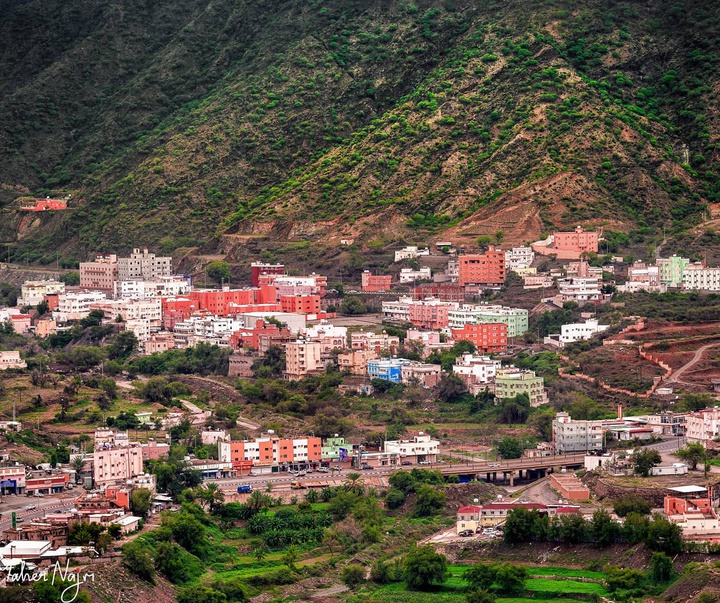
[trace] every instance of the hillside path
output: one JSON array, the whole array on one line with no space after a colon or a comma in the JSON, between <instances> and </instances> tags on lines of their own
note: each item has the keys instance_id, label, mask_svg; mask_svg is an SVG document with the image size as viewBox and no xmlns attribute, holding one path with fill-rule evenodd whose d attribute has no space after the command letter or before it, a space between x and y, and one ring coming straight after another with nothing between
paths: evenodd
<instances>
[{"instance_id":1,"label":"hillside path","mask_svg":"<svg viewBox=\"0 0 720 603\"><path fill-rule=\"evenodd\" d=\"M696 351L692 359L687 363L681 367L668 378L664 383L671 383L675 382L689 385L693 385L679 379L683 374L695 366L702 358L703 353L707 350L714 347L720 346L720 343L712 343L701 347Z\"/></svg>"}]
</instances>

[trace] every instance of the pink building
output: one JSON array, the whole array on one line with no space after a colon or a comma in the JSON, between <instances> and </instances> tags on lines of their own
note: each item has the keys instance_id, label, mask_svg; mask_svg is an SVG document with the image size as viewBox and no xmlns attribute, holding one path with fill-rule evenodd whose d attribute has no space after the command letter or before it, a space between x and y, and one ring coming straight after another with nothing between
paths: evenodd
<instances>
[{"instance_id":1,"label":"pink building","mask_svg":"<svg viewBox=\"0 0 720 603\"><path fill-rule=\"evenodd\" d=\"M389 291L391 288L392 277L389 275L386 276L374 275L369 271L365 270L362 274L362 290L366 292L376 292Z\"/></svg>"},{"instance_id":2,"label":"pink building","mask_svg":"<svg viewBox=\"0 0 720 603\"><path fill-rule=\"evenodd\" d=\"M132 445L115 447L103 446L93 452L93 475L95 486L107 485L128 480L141 473L143 469L143 448L137 444Z\"/></svg>"},{"instance_id":3,"label":"pink building","mask_svg":"<svg viewBox=\"0 0 720 603\"><path fill-rule=\"evenodd\" d=\"M12 325L15 332L20 334L29 333L31 324L31 319L30 315L26 314L10 314L10 321Z\"/></svg>"},{"instance_id":4,"label":"pink building","mask_svg":"<svg viewBox=\"0 0 720 603\"><path fill-rule=\"evenodd\" d=\"M341 371L347 371L354 375L364 376L367 372L367 364L369 360L373 360L377 358L377 355L374 350L364 350L360 349L344 353L338 354L338 364Z\"/></svg>"},{"instance_id":5,"label":"pink building","mask_svg":"<svg viewBox=\"0 0 720 603\"><path fill-rule=\"evenodd\" d=\"M22 210L27 211L37 212L53 210L63 210L67 209L67 203L62 200L55 200L48 197L46 199L40 200L35 200L34 205L21 207Z\"/></svg>"},{"instance_id":6,"label":"pink building","mask_svg":"<svg viewBox=\"0 0 720 603\"><path fill-rule=\"evenodd\" d=\"M80 274L80 287L84 289L100 290L111 293L114 289L114 284L118 279L118 259L116 255L112 254L106 256L98 255L93 262L81 262L79 270Z\"/></svg>"},{"instance_id":7,"label":"pink building","mask_svg":"<svg viewBox=\"0 0 720 603\"><path fill-rule=\"evenodd\" d=\"M432 330L444 328L448 326L448 311L457 309L458 305L456 302L445 302L438 300L431 299L423 301L409 303L409 321L414 326Z\"/></svg>"},{"instance_id":8,"label":"pink building","mask_svg":"<svg viewBox=\"0 0 720 603\"><path fill-rule=\"evenodd\" d=\"M586 231L578 225L573 232L554 232L554 250L558 252L558 257L579 257L583 253L598 253L599 232L595 231ZM568 253L574 254L573 256L561 255L561 253L567 254ZM551 250L550 253L555 252Z\"/></svg>"}]
</instances>

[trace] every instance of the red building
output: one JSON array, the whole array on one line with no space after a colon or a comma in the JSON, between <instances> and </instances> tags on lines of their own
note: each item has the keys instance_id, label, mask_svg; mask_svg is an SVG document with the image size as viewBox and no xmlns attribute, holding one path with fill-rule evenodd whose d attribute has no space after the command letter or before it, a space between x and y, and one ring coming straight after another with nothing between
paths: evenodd
<instances>
[{"instance_id":1,"label":"red building","mask_svg":"<svg viewBox=\"0 0 720 603\"><path fill-rule=\"evenodd\" d=\"M305 314L319 314L322 312L321 303L321 299L319 296L311 295L300 295L296 296L280 296L280 303L282 312L287 312Z\"/></svg>"},{"instance_id":2,"label":"red building","mask_svg":"<svg viewBox=\"0 0 720 603\"><path fill-rule=\"evenodd\" d=\"M389 291L391 288L392 277L390 275L384 276L376 275L372 275L371 272L366 270L362 274L362 279L361 283L363 292L376 292Z\"/></svg>"},{"instance_id":3,"label":"red building","mask_svg":"<svg viewBox=\"0 0 720 603\"><path fill-rule=\"evenodd\" d=\"M21 207L22 210L27 211L38 212L52 210L63 210L67 209L67 202L60 200L54 200L49 198L41 200L35 200L34 205L30 206Z\"/></svg>"},{"instance_id":4,"label":"red building","mask_svg":"<svg viewBox=\"0 0 720 603\"><path fill-rule=\"evenodd\" d=\"M459 256L458 260L459 268L459 284L463 286L468 284L489 285L500 285L504 284L506 276L505 259L505 252L498 250L491 246L487 252L483 254L469 254Z\"/></svg>"},{"instance_id":5,"label":"red building","mask_svg":"<svg viewBox=\"0 0 720 603\"><path fill-rule=\"evenodd\" d=\"M253 287L258 287L260 284L260 275L266 274L283 275L285 274L285 270L284 265L276 264L266 264L258 262L251 263L251 282Z\"/></svg>"},{"instance_id":6,"label":"red building","mask_svg":"<svg viewBox=\"0 0 720 603\"><path fill-rule=\"evenodd\" d=\"M452 339L455 341L469 341L474 344L478 352L487 353L501 352L507 350L507 324L503 323L486 323L478 324L466 323L462 329L452 329Z\"/></svg>"},{"instance_id":7,"label":"red building","mask_svg":"<svg viewBox=\"0 0 720 603\"><path fill-rule=\"evenodd\" d=\"M244 328L232 334L229 344L232 349L250 348L256 350L260 349L260 336L274 336L278 344L294 339L292 333L286 328L279 328L276 324L266 323L263 319L258 319L255 324L256 327ZM272 337L268 340L273 341Z\"/></svg>"},{"instance_id":8,"label":"red building","mask_svg":"<svg viewBox=\"0 0 720 603\"><path fill-rule=\"evenodd\" d=\"M560 252L570 252L577 255L574 257L579 257L582 253L587 252L597 253L598 249L599 233L595 231L584 231L583 227L577 226L574 231L568 232L554 232L554 249Z\"/></svg>"},{"instance_id":9,"label":"red building","mask_svg":"<svg viewBox=\"0 0 720 603\"><path fill-rule=\"evenodd\" d=\"M431 297L444 301L451 302L465 303L465 287L454 283L427 283L416 286L412 290L413 299L420 300Z\"/></svg>"}]
</instances>

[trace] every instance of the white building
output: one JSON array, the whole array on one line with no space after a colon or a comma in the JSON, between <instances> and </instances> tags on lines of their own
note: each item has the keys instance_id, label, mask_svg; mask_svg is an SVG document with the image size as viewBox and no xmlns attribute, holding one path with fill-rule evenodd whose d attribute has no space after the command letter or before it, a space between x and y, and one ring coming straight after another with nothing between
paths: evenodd
<instances>
[{"instance_id":1,"label":"white building","mask_svg":"<svg viewBox=\"0 0 720 603\"><path fill-rule=\"evenodd\" d=\"M701 442L706 448L716 437L720 436L720 407L716 407L690 413L686 416L686 442Z\"/></svg>"},{"instance_id":2,"label":"white building","mask_svg":"<svg viewBox=\"0 0 720 603\"><path fill-rule=\"evenodd\" d=\"M408 460L416 462L435 462L437 454L439 453L439 441L431 439L432 438L422 432L408 440L384 441L384 453L398 454L402 458L409 458Z\"/></svg>"},{"instance_id":3,"label":"white building","mask_svg":"<svg viewBox=\"0 0 720 603\"><path fill-rule=\"evenodd\" d=\"M552 423L553 445L556 454L590 451L603 449L603 437L604 429L602 420L595 421L573 420L568 413L560 412L556 416Z\"/></svg>"},{"instance_id":4,"label":"white building","mask_svg":"<svg viewBox=\"0 0 720 603\"><path fill-rule=\"evenodd\" d=\"M317 342L321 344L321 354L326 357L329 356L330 352L335 349L345 349L348 347L347 336L347 327L331 325L325 321L321 321L321 323L300 331L307 340Z\"/></svg>"},{"instance_id":5,"label":"white building","mask_svg":"<svg viewBox=\"0 0 720 603\"><path fill-rule=\"evenodd\" d=\"M43 301L45 295L65 292L65 283L53 280L25 281L21 286L21 296L17 301L18 307L36 305Z\"/></svg>"},{"instance_id":6,"label":"white building","mask_svg":"<svg viewBox=\"0 0 720 603\"><path fill-rule=\"evenodd\" d=\"M177 276L162 277L157 280L149 281L138 279L123 281L116 281L114 284L114 294L117 299L141 299L159 296L173 297L188 294L191 290L190 282L185 278Z\"/></svg>"},{"instance_id":7,"label":"white building","mask_svg":"<svg viewBox=\"0 0 720 603\"><path fill-rule=\"evenodd\" d=\"M0 371L11 369L23 369L28 367L25 361L21 359L19 351L0 351Z\"/></svg>"},{"instance_id":8,"label":"white building","mask_svg":"<svg viewBox=\"0 0 720 603\"><path fill-rule=\"evenodd\" d=\"M201 440L203 445L214 445L221 441L230 441L230 435L223 430L203 430L201 433Z\"/></svg>"},{"instance_id":9,"label":"white building","mask_svg":"<svg viewBox=\"0 0 720 603\"><path fill-rule=\"evenodd\" d=\"M172 257L159 257L145 249L141 250L137 248L134 249L129 258L119 258L117 262L118 264L118 281L125 281L133 279L155 280L161 277L170 277L172 274Z\"/></svg>"},{"instance_id":10,"label":"white building","mask_svg":"<svg viewBox=\"0 0 720 603\"><path fill-rule=\"evenodd\" d=\"M561 344L573 343L577 341L589 339L596 334L604 331L608 329L610 325L600 325L597 320L592 319L582 323L573 323L561 326L560 340Z\"/></svg>"},{"instance_id":11,"label":"white building","mask_svg":"<svg viewBox=\"0 0 720 603\"><path fill-rule=\"evenodd\" d=\"M153 332L154 328L150 320L144 319L134 319L125 321L124 325L126 330L134 333L138 341L142 343L148 340Z\"/></svg>"},{"instance_id":12,"label":"white building","mask_svg":"<svg viewBox=\"0 0 720 603\"><path fill-rule=\"evenodd\" d=\"M460 357L456 358L456 363L453 367L453 373L462 379L467 386L470 393L476 395L487 388L488 384L493 381L498 370L501 366L501 361L492 359L486 356L478 356L471 354L464 354Z\"/></svg>"},{"instance_id":13,"label":"white building","mask_svg":"<svg viewBox=\"0 0 720 603\"><path fill-rule=\"evenodd\" d=\"M409 309L412 302L413 301L411 297L401 297L397 300L393 301L382 301L382 308L383 320L394 322L409 322Z\"/></svg>"},{"instance_id":14,"label":"white building","mask_svg":"<svg viewBox=\"0 0 720 603\"><path fill-rule=\"evenodd\" d=\"M573 278L563 279L558 282L558 287L562 301L577 301L575 302L600 300L602 297L601 287L599 278L593 277L571 277Z\"/></svg>"},{"instance_id":15,"label":"white building","mask_svg":"<svg viewBox=\"0 0 720 603\"><path fill-rule=\"evenodd\" d=\"M534 253L531 247L515 247L505 252L505 266L507 271L528 268L534 260Z\"/></svg>"},{"instance_id":16,"label":"white building","mask_svg":"<svg viewBox=\"0 0 720 603\"><path fill-rule=\"evenodd\" d=\"M162 303L160 298L153 298L151 299L138 299L106 300L94 302L90 304L90 309L95 310L103 310L105 321L116 321L120 316L124 321L139 320L148 320L155 330L159 329L162 317Z\"/></svg>"},{"instance_id":17,"label":"white building","mask_svg":"<svg viewBox=\"0 0 720 603\"><path fill-rule=\"evenodd\" d=\"M432 280L432 273L430 267L422 267L422 268L415 270L408 268L402 268L399 275L399 283L411 283L417 280Z\"/></svg>"},{"instance_id":18,"label":"white building","mask_svg":"<svg viewBox=\"0 0 720 603\"><path fill-rule=\"evenodd\" d=\"M429 248L419 248L416 246L407 246L400 250L395 251L395 255L394 262L398 262L403 260L410 259L421 256L430 256Z\"/></svg>"},{"instance_id":19,"label":"white building","mask_svg":"<svg viewBox=\"0 0 720 603\"><path fill-rule=\"evenodd\" d=\"M243 320L245 325L255 325L259 319L264 319L271 317L276 319L287 326L291 333L296 334L301 330L306 328L307 322L307 315L297 313L283 312L248 312L237 316Z\"/></svg>"},{"instance_id":20,"label":"white building","mask_svg":"<svg viewBox=\"0 0 720 603\"><path fill-rule=\"evenodd\" d=\"M687 265L682 272L682 288L687 290L720 291L720 267L709 268L700 263Z\"/></svg>"},{"instance_id":21,"label":"white building","mask_svg":"<svg viewBox=\"0 0 720 603\"><path fill-rule=\"evenodd\" d=\"M86 317L90 314L92 304L100 302L106 299L106 294L98 291L87 291L83 292L77 292L65 293L58 296L58 307L54 314L54 318L57 322L64 323L71 320L79 320Z\"/></svg>"}]
</instances>

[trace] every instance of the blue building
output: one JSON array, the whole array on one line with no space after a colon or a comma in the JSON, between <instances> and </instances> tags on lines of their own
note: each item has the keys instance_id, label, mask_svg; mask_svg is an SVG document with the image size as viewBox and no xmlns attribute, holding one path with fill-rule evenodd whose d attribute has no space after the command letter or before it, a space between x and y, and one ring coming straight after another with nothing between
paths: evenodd
<instances>
[{"instance_id":1,"label":"blue building","mask_svg":"<svg viewBox=\"0 0 720 603\"><path fill-rule=\"evenodd\" d=\"M389 381L393 383L400 383L402 375L402 366L411 362L406 359L400 359L394 358L392 359L384 359L370 360L367 364L368 376L372 379L379 379Z\"/></svg>"}]
</instances>

